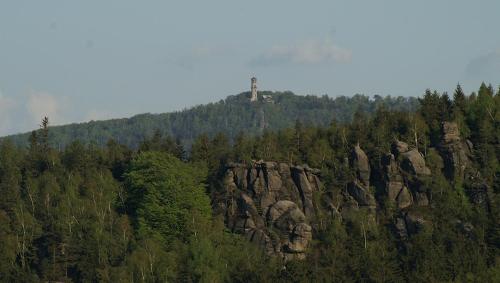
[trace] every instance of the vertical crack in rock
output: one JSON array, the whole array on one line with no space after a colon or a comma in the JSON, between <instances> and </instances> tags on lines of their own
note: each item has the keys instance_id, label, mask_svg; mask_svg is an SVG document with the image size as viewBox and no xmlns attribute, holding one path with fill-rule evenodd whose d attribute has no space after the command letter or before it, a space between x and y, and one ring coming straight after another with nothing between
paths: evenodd
<instances>
[{"instance_id":1,"label":"vertical crack in rock","mask_svg":"<svg viewBox=\"0 0 500 283\"><path fill-rule=\"evenodd\" d=\"M214 207L225 216L226 226L236 233L242 234L250 241L259 245L269 254L280 256L287 260L305 258L305 253L312 238L311 222L314 217L313 192L318 191L321 184L318 176L319 170L312 169L306 166L291 166L285 163L268 162L258 161L249 166L233 163L227 165L224 179L222 192L214 196Z\"/></svg>"},{"instance_id":2,"label":"vertical crack in rock","mask_svg":"<svg viewBox=\"0 0 500 283\"><path fill-rule=\"evenodd\" d=\"M351 153L351 157L349 160L350 167L354 170L354 179L348 186L348 193L352 196L359 206L370 208L376 208L376 202L373 194L370 190L370 174L371 172L368 157L358 144L353 149Z\"/></svg>"}]
</instances>

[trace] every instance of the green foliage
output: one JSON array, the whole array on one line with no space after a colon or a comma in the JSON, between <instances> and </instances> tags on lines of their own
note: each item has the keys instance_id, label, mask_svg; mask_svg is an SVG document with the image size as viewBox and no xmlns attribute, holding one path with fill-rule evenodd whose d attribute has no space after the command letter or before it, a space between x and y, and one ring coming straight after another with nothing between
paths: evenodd
<instances>
[{"instance_id":1,"label":"green foliage","mask_svg":"<svg viewBox=\"0 0 500 283\"><path fill-rule=\"evenodd\" d=\"M205 177L197 168L192 167L169 154L158 152L143 152L133 159L125 178L128 189L127 207L134 217L140 237L153 236L158 236L165 245L177 239L186 241L191 233L188 223L198 221L207 221L211 215L210 200L205 193L205 189L202 183Z\"/></svg>"},{"instance_id":2,"label":"green foliage","mask_svg":"<svg viewBox=\"0 0 500 283\"><path fill-rule=\"evenodd\" d=\"M356 96L352 98L299 97L289 93L270 93L275 103L249 103L245 93L226 100L177 113L139 116L129 119L51 128L45 118L39 130L32 133L28 147L22 148L7 140L0 142L0 280L6 282L369 282L497 282L500 278L500 93L484 83L476 94L465 95L458 85L452 100L445 94L429 91L419 100L420 108L415 113L412 99ZM305 260L283 262L281 258L269 256L242 236L228 232L220 215L212 215L209 194L221 187L221 170L228 161L249 162L260 159L309 165L320 169L324 189L313 194L318 215L313 226L313 240ZM380 161L396 137L421 151L433 175L424 179L419 190L428 194L431 204L425 207L412 207L411 212L422 214L426 222L407 237L399 237L394 222L407 214L385 200L384 193L379 187L382 165ZM462 136L471 140L475 176L485 190L485 201L480 205L470 202L468 191L474 180L446 179L442 173L445 165L439 151L442 121L457 121ZM381 207L374 215L361 209L344 218L341 213L328 213L322 206L338 204L354 174L346 159L358 141L369 158L372 171L370 182ZM190 155L185 153L180 143L192 144Z\"/></svg>"},{"instance_id":3,"label":"green foliage","mask_svg":"<svg viewBox=\"0 0 500 283\"><path fill-rule=\"evenodd\" d=\"M395 97L388 96L384 98L376 96L371 100L368 96L358 95L351 97L344 96L333 98L326 96L319 97L310 95L304 96L295 95L291 92L278 92L260 91L259 95L271 95L273 103L262 101L251 103L248 92L230 96L218 102L191 108L183 111L161 114L141 114L128 119L116 119L104 121L93 121L85 123L54 127L50 129L49 139L52 145L58 148L66 146L74 141L78 141L86 145L92 144L104 147L110 138L119 143L135 149L139 147L144 140L153 137L158 133L175 138L175 142L190 147L198 136L206 132L211 139L218 133L224 133L232 142L241 131L253 136L262 134L264 129L277 130L293 126L297 119L301 120L305 125L326 126L334 119L343 122L350 121L355 111L361 109L366 113L372 113L382 104L389 110L410 111L415 111L418 103L415 98ZM29 144L29 134L22 134L8 137L16 144L24 146Z\"/></svg>"}]
</instances>

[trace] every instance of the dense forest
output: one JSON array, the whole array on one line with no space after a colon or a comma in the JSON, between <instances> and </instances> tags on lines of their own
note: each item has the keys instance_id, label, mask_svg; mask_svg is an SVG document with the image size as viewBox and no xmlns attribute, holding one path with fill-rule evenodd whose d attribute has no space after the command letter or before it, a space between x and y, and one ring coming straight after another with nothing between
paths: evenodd
<instances>
[{"instance_id":1,"label":"dense forest","mask_svg":"<svg viewBox=\"0 0 500 283\"><path fill-rule=\"evenodd\" d=\"M127 120L121 120L52 128L45 117L40 129L30 134L26 146L17 138L1 140L0 148L0 281L5 282L396 282L500 282L500 90L483 83L477 92L465 95L459 85L452 95L428 90L413 106L414 100L353 98L300 98L286 93L273 95L274 103L264 103L249 112L250 104L243 101L244 95L231 97L225 101L174 114L146 115ZM252 124L262 108L270 127ZM218 121L219 128L208 127L200 121ZM192 139L189 154L181 141ZM127 136L138 129L147 137ZM64 147L55 146L59 137ZM95 137L101 138L94 143L88 142ZM272 199L262 198L272 192ZM390 194L397 187L397 195Z\"/></svg>"},{"instance_id":2,"label":"dense forest","mask_svg":"<svg viewBox=\"0 0 500 283\"><path fill-rule=\"evenodd\" d=\"M418 103L415 98L393 97L388 96L384 98L375 95L372 100L368 96L358 95L351 97L338 97L334 99L327 96L318 97L313 95L303 96L296 95L290 92L278 92L260 91L259 103L250 103L249 92L231 96L216 103L212 103L177 112L161 114L141 114L128 119L118 119L103 121L93 121L86 123L52 127L50 132L49 143L56 148L63 148L75 140L85 145L93 144L104 147L109 139L135 149L145 137L151 136L158 130L167 135L173 136L181 143L189 147L195 138L201 134L206 133L212 137L221 131L232 140L242 131L254 135L262 134L263 130L276 130L292 127L298 118L305 124L317 126L326 126L334 119L340 122L347 122L351 120L355 111L361 109L366 113L372 113L382 104L389 110L414 111ZM29 133L8 137L17 145L27 145L29 137Z\"/></svg>"}]
</instances>

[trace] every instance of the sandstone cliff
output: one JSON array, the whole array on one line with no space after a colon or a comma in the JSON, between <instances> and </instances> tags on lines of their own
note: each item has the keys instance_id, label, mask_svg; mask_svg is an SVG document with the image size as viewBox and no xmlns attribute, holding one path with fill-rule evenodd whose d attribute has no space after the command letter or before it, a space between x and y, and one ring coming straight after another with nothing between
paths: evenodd
<instances>
[{"instance_id":1,"label":"sandstone cliff","mask_svg":"<svg viewBox=\"0 0 500 283\"><path fill-rule=\"evenodd\" d=\"M257 243L270 254L279 255L286 259L297 258L302 258L312 238L312 223L315 213L316 205L313 200L313 194L321 189L322 185L319 178L319 171L305 166L291 166L285 163L267 162L259 161L248 166L243 164L228 164L226 169L223 183L224 191L216 197L215 202L216 210L224 214L226 226L234 232L243 234L251 241Z\"/></svg>"},{"instance_id":2,"label":"sandstone cliff","mask_svg":"<svg viewBox=\"0 0 500 283\"><path fill-rule=\"evenodd\" d=\"M442 125L442 135L441 142L438 148L443 159L444 167L444 174L450 181L455 182L463 183L467 193L470 199L473 203L486 205L487 199L488 188L477 169L473 166L473 145L469 140L465 140L460 137L458 126L456 123L444 122Z\"/></svg>"},{"instance_id":3,"label":"sandstone cliff","mask_svg":"<svg viewBox=\"0 0 500 283\"><path fill-rule=\"evenodd\" d=\"M320 180L320 171L306 166L295 166L284 163L257 161L249 165L233 163L227 165L224 172L223 187L214 197L214 205L217 211L224 215L226 225L231 231L245 235L249 240L258 244L270 254L280 256L286 259L303 258L317 227L318 215L327 215L349 221L357 211L366 211L376 222L376 214L381 205L391 205L395 208L394 229L402 240L417 232L429 221L425 219L425 209L432 203L432 194L427 185L432 175L422 153L404 142L396 140L391 144L391 150L378 161L381 165L378 170L372 170L369 158L359 144L354 146L346 163L353 176L344 188L324 188ZM444 123L442 129L442 141L438 148L433 149L443 161L443 172L450 181L464 182L473 203L482 203L487 197L487 189L473 165L473 150L471 142L461 140L456 123ZM375 196L374 191L381 192L379 196ZM375 178L377 183L370 182Z\"/></svg>"}]
</instances>

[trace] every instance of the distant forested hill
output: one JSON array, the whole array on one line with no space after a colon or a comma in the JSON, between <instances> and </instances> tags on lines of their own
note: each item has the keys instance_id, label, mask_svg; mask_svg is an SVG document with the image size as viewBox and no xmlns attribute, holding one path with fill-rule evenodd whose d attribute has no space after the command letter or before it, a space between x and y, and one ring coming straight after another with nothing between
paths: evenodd
<instances>
[{"instance_id":1,"label":"distant forested hill","mask_svg":"<svg viewBox=\"0 0 500 283\"><path fill-rule=\"evenodd\" d=\"M350 121L355 112L360 110L366 113L372 113L382 105L389 110L410 111L415 111L418 104L417 99L412 97L384 97L376 96L372 98L362 95L332 98L325 95L320 97L311 95L305 96L296 95L291 92L275 92L263 91L259 93L259 101L251 103L249 99L250 93L246 92L228 97L218 102L198 106L182 111L160 114L142 114L129 118L73 124L51 127L50 134L50 144L57 148L64 147L73 141L78 140L84 144L104 145L111 139L135 149L145 137L151 136L157 131L169 135L179 140L184 144L189 146L195 137L203 133L211 135L222 132L232 139L239 133L258 134L266 129L273 130L281 129L292 126L298 119L305 125L323 126L327 125L334 119L340 122L346 122ZM7 137L19 145L27 145L30 133L26 133Z\"/></svg>"}]
</instances>

